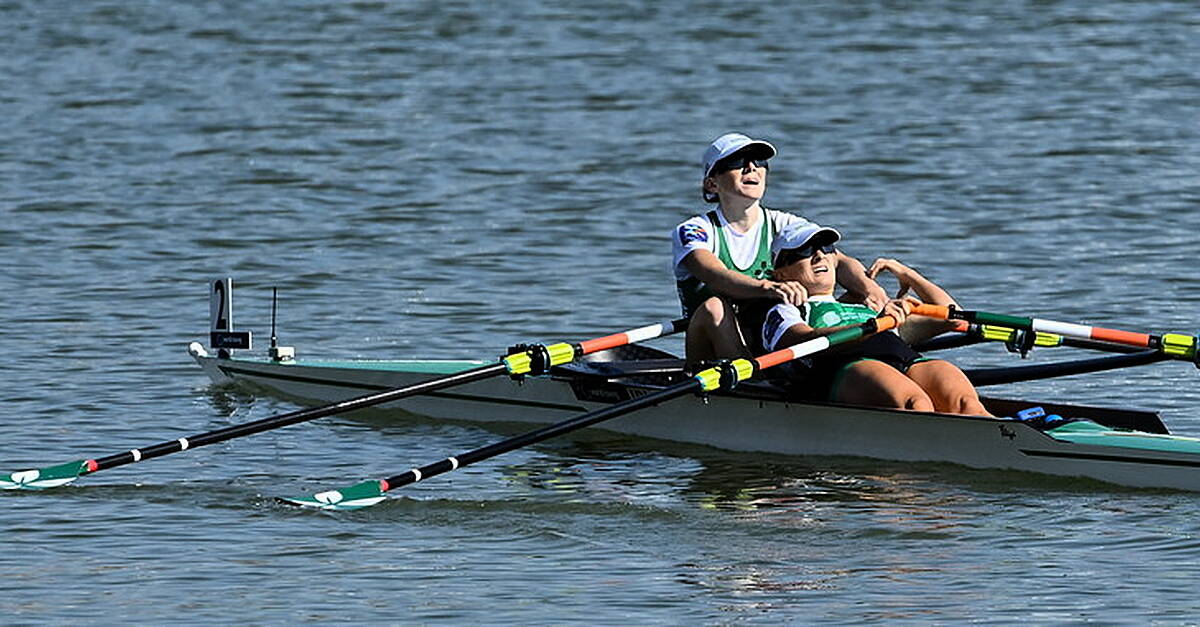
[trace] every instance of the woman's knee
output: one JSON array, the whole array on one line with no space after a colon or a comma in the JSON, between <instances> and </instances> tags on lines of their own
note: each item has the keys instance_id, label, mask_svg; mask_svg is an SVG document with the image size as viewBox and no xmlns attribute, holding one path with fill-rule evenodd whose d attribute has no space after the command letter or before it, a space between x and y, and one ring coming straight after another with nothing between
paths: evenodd
<instances>
[{"instance_id":1,"label":"woman's knee","mask_svg":"<svg viewBox=\"0 0 1200 627\"><path fill-rule=\"evenodd\" d=\"M838 389L837 400L847 402L920 411L934 411L934 405L928 394L918 385L899 371L884 363L872 360L866 360L849 366Z\"/></svg>"},{"instance_id":2,"label":"woman's knee","mask_svg":"<svg viewBox=\"0 0 1200 627\"><path fill-rule=\"evenodd\" d=\"M990 415L983 406L976 390L964 373L954 365L940 360L932 360L915 364L909 371L909 376L913 379L925 390L933 401L936 410L945 413L976 415Z\"/></svg>"},{"instance_id":3,"label":"woman's knee","mask_svg":"<svg viewBox=\"0 0 1200 627\"><path fill-rule=\"evenodd\" d=\"M895 391L894 400L896 406L905 409L916 411L932 412L935 408L930 396L916 385Z\"/></svg>"},{"instance_id":4,"label":"woman's knee","mask_svg":"<svg viewBox=\"0 0 1200 627\"><path fill-rule=\"evenodd\" d=\"M732 307L728 302L718 297L713 296L703 301L696 311L693 317L694 322L698 317L701 323L707 323L716 326L721 324L727 320L732 319L734 314Z\"/></svg>"},{"instance_id":5,"label":"woman's knee","mask_svg":"<svg viewBox=\"0 0 1200 627\"><path fill-rule=\"evenodd\" d=\"M956 391L950 394L947 400L948 407L943 410L943 412L966 415L991 415L983 405L977 394L973 390L968 391Z\"/></svg>"}]
</instances>

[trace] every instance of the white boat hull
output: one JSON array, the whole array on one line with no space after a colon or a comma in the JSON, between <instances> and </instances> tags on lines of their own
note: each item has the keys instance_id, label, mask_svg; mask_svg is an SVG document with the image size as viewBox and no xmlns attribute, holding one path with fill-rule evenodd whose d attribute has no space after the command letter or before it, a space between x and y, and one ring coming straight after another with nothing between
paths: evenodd
<instances>
[{"instance_id":1,"label":"white boat hull","mask_svg":"<svg viewBox=\"0 0 1200 627\"><path fill-rule=\"evenodd\" d=\"M716 395L705 398L689 395L593 427L620 433L762 455L847 456L897 461L954 463L973 468L1016 470L1066 477L1085 477L1125 486L1200 491L1200 442L1173 436L1155 436L1196 448L1192 451L1159 451L1065 442L1020 422L1010 420ZM547 424L567 419L643 392L638 386L581 384L566 377L540 376L518 382L506 377L497 377L391 403L383 407L434 418L468 421ZM306 403L323 404L429 380L432 371L452 372L472 365L467 362L276 362L218 358L192 352L214 382L248 382L281 396Z\"/></svg>"}]
</instances>

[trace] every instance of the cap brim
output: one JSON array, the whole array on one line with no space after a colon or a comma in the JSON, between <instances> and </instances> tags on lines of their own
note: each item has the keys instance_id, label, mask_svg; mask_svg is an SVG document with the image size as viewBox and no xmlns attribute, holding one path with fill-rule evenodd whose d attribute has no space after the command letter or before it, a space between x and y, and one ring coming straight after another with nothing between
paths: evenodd
<instances>
[{"instance_id":1,"label":"cap brim","mask_svg":"<svg viewBox=\"0 0 1200 627\"><path fill-rule=\"evenodd\" d=\"M753 140L753 141L724 152L717 156L704 174L705 178L711 176L712 170L720 161L733 155L745 152L750 154L756 158L761 159L768 160L776 156L777 152L773 145L767 142L760 140Z\"/></svg>"},{"instance_id":2,"label":"cap brim","mask_svg":"<svg viewBox=\"0 0 1200 627\"><path fill-rule=\"evenodd\" d=\"M754 141L730 154L745 153L750 153L757 158L766 159L772 158L777 154L775 148L769 143L762 141Z\"/></svg>"},{"instance_id":3,"label":"cap brim","mask_svg":"<svg viewBox=\"0 0 1200 627\"><path fill-rule=\"evenodd\" d=\"M820 245L833 244L840 241L841 236L837 230L830 227L822 227L802 242L782 248L773 251L772 260L776 259L786 251L804 247L811 244Z\"/></svg>"},{"instance_id":4,"label":"cap brim","mask_svg":"<svg viewBox=\"0 0 1200 627\"><path fill-rule=\"evenodd\" d=\"M840 239L840 233L833 229L826 227L816 232L806 243L832 244L838 242Z\"/></svg>"}]
</instances>

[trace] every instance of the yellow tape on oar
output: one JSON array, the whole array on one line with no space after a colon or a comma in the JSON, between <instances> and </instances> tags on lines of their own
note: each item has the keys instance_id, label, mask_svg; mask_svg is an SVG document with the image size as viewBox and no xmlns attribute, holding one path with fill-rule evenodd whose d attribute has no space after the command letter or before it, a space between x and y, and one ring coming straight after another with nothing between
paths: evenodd
<instances>
[{"instance_id":1,"label":"yellow tape on oar","mask_svg":"<svg viewBox=\"0 0 1200 627\"><path fill-rule=\"evenodd\" d=\"M1162 348L1162 352L1168 355L1190 359L1196 359L1198 337L1174 333L1168 333L1161 336Z\"/></svg>"},{"instance_id":2,"label":"yellow tape on oar","mask_svg":"<svg viewBox=\"0 0 1200 627\"><path fill-rule=\"evenodd\" d=\"M993 325L982 325L981 330L981 334L985 339L993 341L1011 342L1017 339L1018 330L1005 327L1001 327ZM1063 342L1063 338L1061 335L1039 332L1035 332L1034 346L1051 347L1060 346Z\"/></svg>"},{"instance_id":3,"label":"yellow tape on oar","mask_svg":"<svg viewBox=\"0 0 1200 627\"><path fill-rule=\"evenodd\" d=\"M560 365L572 362L576 357L574 345L567 343L558 343L544 347L548 360L548 366ZM531 373L533 358L532 349L504 357L503 362L509 370L509 375L521 375Z\"/></svg>"},{"instance_id":4,"label":"yellow tape on oar","mask_svg":"<svg viewBox=\"0 0 1200 627\"><path fill-rule=\"evenodd\" d=\"M575 350L574 346L568 343L559 343L545 347L550 357L550 365L560 365L572 362L575 358Z\"/></svg>"},{"instance_id":5,"label":"yellow tape on oar","mask_svg":"<svg viewBox=\"0 0 1200 627\"><path fill-rule=\"evenodd\" d=\"M707 392L715 390L721 387L721 380L723 369L719 367L711 367L696 374L695 378L701 382L702 390ZM732 368L736 378L735 384L750 378L754 374L755 364L749 360L743 359L735 359L727 365Z\"/></svg>"},{"instance_id":6,"label":"yellow tape on oar","mask_svg":"<svg viewBox=\"0 0 1200 627\"><path fill-rule=\"evenodd\" d=\"M528 374L531 370L532 356L526 351L507 356L502 360L508 369L509 373L514 375L523 374Z\"/></svg>"}]
</instances>

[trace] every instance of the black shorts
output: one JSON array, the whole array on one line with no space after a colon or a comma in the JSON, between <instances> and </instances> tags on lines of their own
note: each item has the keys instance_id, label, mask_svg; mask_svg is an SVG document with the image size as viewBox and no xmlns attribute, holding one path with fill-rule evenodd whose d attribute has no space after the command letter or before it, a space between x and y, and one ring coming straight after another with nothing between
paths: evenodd
<instances>
[{"instance_id":1,"label":"black shorts","mask_svg":"<svg viewBox=\"0 0 1200 627\"><path fill-rule=\"evenodd\" d=\"M893 332L882 332L837 351L836 347L830 351L792 362L787 370L789 388L797 392L804 398L816 400L832 400L836 394L838 386L848 367L860 361L867 360L881 361L905 374L913 364L927 360Z\"/></svg>"},{"instance_id":2,"label":"black shorts","mask_svg":"<svg viewBox=\"0 0 1200 627\"><path fill-rule=\"evenodd\" d=\"M762 331L766 316L770 309L775 305L779 304L779 301L766 299L753 299L732 302L739 328L746 345L752 355L758 356L767 352L763 344Z\"/></svg>"}]
</instances>

